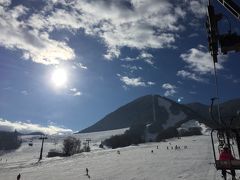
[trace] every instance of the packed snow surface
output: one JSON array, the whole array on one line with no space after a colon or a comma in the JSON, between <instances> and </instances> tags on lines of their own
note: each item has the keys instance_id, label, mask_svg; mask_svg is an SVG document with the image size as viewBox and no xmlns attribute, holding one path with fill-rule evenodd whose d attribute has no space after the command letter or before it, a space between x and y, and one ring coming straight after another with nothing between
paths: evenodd
<instances>
[{"instance_id":1,"label":"packed snow surface","mask_svg":"<svg viewBox=\"0 0 240 180\"><path fill-rule=\"evenodd\" d=\"M94 180L207 180L209 179L214 180L221 179L220 173L215 170L213 163L213 158L210 139L210 136L193 136L179 139L171 139L165 142L141 144L137 146L133 146L115 149L99 149L95 148L92 152L77 154L71 157L64 157L46 158L47 151L52 148L60 148L61 140L57 143L50 138L46 141L44 149L44 158L40 163L36 163L38 158L41 142L37 139L33 140L33 146L28 146L28 142L24 142L20 148L13 152L2 155L0 165L0 180L14 180L20 172L22 176L21 180L85 180L89 179L86 175L86 168L89 168L90 179ZM94 139L94 134L91 136L93 143L91 143L92 148L96 142ZM176 145L180 146L181 150L174 150ZM100 135L95 133L97 139L99 139ZM187 150L182 147L187 145ZM119 149L120 154L116 153Z\"/></svg>"}]
</instances>

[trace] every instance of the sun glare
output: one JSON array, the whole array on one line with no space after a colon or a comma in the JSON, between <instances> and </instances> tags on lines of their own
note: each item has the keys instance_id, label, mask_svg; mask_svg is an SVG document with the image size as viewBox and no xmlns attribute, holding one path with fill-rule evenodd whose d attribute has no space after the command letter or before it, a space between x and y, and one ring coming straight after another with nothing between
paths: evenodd
<instances>
[{"instance_id":1,"label":"sun glare","mask_svg":"<svg viewBox=\"0 0 240 180\"><path fill-rule=\"evenodd\" d=\"M55 86L56 87L64 87L62 86L66 85L67 81L67 74L65 70L63 69L55 69L52 74L52 75L51 79L53 83Z\"/></svg>"}]
</instances>

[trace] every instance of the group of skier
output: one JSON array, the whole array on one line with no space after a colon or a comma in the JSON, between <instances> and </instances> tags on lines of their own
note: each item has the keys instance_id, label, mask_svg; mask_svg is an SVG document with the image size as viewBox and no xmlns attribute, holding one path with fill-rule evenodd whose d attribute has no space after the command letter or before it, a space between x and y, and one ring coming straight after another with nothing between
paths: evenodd
<instances>
[{"instance_id":1,"label":"group of skier","mask_svg":"<svg viewBox=\"0 0 240 180\"><path fill-rule=\"evenodd\" d=\"M173 144L169 143L170 146L167 146L167 150L171 150L176 149L174 150L179 150L182 149L180 148L182 147L177 145L173 146L171 145ZM184 149L187 149L188 147L189 146L185 145L181 148ZM159 149L159 147L157 144L156 149ZM151 150L151 154L152 153L155 151Z\"/></svg>"},{"instance_id":2,"label":"group of skier","mask_svg":"<svg viewBox=\"0 0 240 180\"><path fill-rule=\"evenodd\" d=\"M176 150L180 150L181 148L181 146L175 145L175 147L173 146L167 146L167 150L171 150L175 149ZM183 149L187 149L189 147L185 145L184 144ZM171 145L171 144L170 143L170 145Z\"/></svg>"},{"instance_id":3,"label":"group of skier","mask_svg":"<svg viewBox=\"0 0 240 180\"><path fill-rule=\"evenodd\" d=\"M90 180L89 170L90 169L86 168L86 175ZM17 180L20 180L21 179L21 175L20 172L17 176Z\"/></svg>"},{"instance_id":4,"label":"group of skier","mask_svg":"<svg viewBox=\"0 0 240 180\"><path fill-rule=\"evenodd\" d=\"M1 157L0 162L5 162L9 161L7 159L4 161Z\"/></svg>"}]
</instances>

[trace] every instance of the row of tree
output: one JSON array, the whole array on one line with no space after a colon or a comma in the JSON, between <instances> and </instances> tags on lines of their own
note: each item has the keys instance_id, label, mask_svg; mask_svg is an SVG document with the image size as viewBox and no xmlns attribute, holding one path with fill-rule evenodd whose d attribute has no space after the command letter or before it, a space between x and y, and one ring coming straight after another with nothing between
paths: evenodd
<instances>
[{"instance_id":1,"label":"row of tree","mask_svg":"<svg viewBox=\"0 0 240 180\"><path fill-rule=\"evenodd\" d=\"M85 152L90 152L90 147L86 144L84 145L82 149L81 148L81 141L78 139L74 137L70 136L65 139L64 138L62 151L58 151L54 149L51 149L48 153L48 157L63 156L71 156L78 153Z\"/></svg>"},{"instance_id":2,"label":"row of tree","mask_svg":"<svg viewBox=\"0 0 240 180\"><path fill-rule=\"evenodd\" d=\"M136 145L140 143L144 143L145 141L146 125L144 124L135 124L131 126L129 130L127 130L124 134L120 135L116 135L111 137L103 142L103 144L114 149L114 148L123 147L131 145ZM175 127L172 127L165 129L159 126L158 134L155 140L152 140L158 142L167 139L175 137L186 136L199 135L203 134L201 132L201 128L199 127L194 127L180 131Z\"/></svg>"},{"instance_id":3,"label":"row of tree","mask_svg":"<svg viewBox=\"0 0 240 180\"><path fill-rule=\"evenodd\" d=\"M146 126L143 124L135 124L131 126L129 130L125 131L125 133L121 135L117 135L113 136L108 139L107 139L102 143L105 145L114 149L115 148L128 146L133 144L136 145L140 143L144 143L145 141L144 135L145 133Z\"/></svg>"},{"instance_id":4,"label":"row of tree","mask_svg":"<svg viewBox=\"0 0 240 180\"><path fill-rule=\"evenodd\" d=\"M0 131L0 150L13 150L19 148L22 142L22 140L18 137L18 133L16 131L14 132L8 132Z\"/></svg>"}]
</instances>

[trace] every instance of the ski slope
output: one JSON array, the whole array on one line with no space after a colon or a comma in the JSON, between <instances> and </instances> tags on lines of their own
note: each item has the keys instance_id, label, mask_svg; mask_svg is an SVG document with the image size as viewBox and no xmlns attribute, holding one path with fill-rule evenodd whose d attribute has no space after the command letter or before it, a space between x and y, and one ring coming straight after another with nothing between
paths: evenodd
<instances>
[{"instance_id":1,"label":"ski slope","mask_svg":"<svg viewBox=\"0 0 240 180\"><path fill-rule=\"evenodd\" d=\"M85 180L89 179L86 175L85 169L88 168L89 170L90 179L95 180L180 180L214 180L221 179L220 172L217 173L213 165L213 158L211 148L210 136L193 136L179 139L171 139L166 142L154 143L149 143L117 149L106 149L104 150L96 148L91 152L87 153L77 154L71 157L65 157L45 158L48 150L55 147L55 145L49 138L45 145L44 157L41 163L36 164L40 149L40 141L35 139L33 147L28 146L27 142L24 143L19 150L1 156L2 160L0 163L0 180L11 180L16 179L17 174L21 173L22 177L21 180ZM90 133L87 135L85 134L81 137L91 137L93 142L91 147L98 142L94 141L94 137L99 141L103 137L96 133ZM175 145L181 146L181 150L174 150ZM104 137L110 136L112 132L107 135L106 131ZM61 140L59 140L58 148L60 148ZM183 149L183 146L188 146L188 149ZM121 154L116 154L118 149ZM166 150L168 146L170 150ZM154 153L150 153L152 149Z\"/></svg>"}]
</instances>

